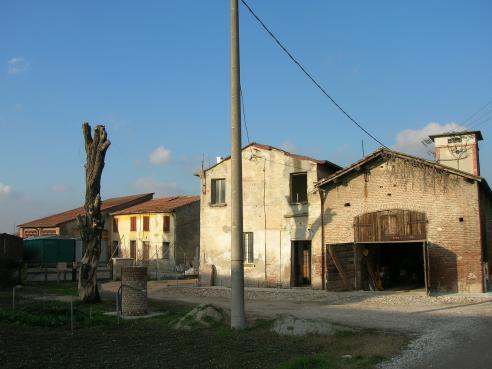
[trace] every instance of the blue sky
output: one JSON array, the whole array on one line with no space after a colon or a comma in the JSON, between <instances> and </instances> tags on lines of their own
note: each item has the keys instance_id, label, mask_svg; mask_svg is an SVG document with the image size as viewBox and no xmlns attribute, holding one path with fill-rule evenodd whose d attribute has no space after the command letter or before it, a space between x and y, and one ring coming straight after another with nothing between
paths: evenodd
<instances>
[{"instance_id":1,"label":"blue sky","mask_svg":"<svg viewBox=\"0 0 492 369\"><path fill-rule=\"evenodd\" d=\"M12 231L15 224L82 204L84 151L81 130L82 121L105 124L112 144L108 152L102 187L103 198L156 190L159 195L199 193L198 181L193 175L205 157L205 164L229 153L229 4L228 0L192 1L6 1L0 3L0 191L0 231ZM418 137L458 125L492 98L492 21L492 3L488 1L337 1L249 0L250 5L341 105L386 145L414 154L425 155L425 150L418 142ZM369 152L378 146L356 128L302 75L241 6L241 77L250 139L345 165L361 157L361 139ZM491 180L492 126L490 120L480 126L485 139L481 144L482 174Z\"/></svg>"}]
</instances>

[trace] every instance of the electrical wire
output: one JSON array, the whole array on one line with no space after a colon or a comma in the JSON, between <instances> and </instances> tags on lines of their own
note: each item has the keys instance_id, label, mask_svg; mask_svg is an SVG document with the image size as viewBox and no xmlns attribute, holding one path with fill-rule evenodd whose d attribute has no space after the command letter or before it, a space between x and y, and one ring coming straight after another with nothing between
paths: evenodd
<instances>
[{"instance_id":1,"label":"electrical wire","mask_svg":"<svg viewBox=\"0 0 492 369\"><path fill-rule=\"evenodd\" d=\"M241 107L243 118L244 125L247 138L248 144L250 143L249 133L247 124L245 110L243 97L242 86L240 83L240 95Z\"/></svg>"},{"instance_id":2,"label":"electrical wire","mask_svg":"<svg viewBox=\"0 0 492 369\"><path fill-rule=\"evenodd\" d=\"M272 38L277 44L287 55L316 86L342 113L360 129L367 135L376 142L385 148L388 146L385 145L365 128L352 117L349 113L340 106L314 78L296 58L292 54L272 32L253 10L248 4L245 0L241 0L241 2L258 22L261 26Z\"/></svg>"},{"instance_id":3,"label":"electrical wire","mask_svg":"<svg viewBox=\"0 0 492 369\"><path fill-rule=\"evenodd\" d=\"M487 102L487 103L472 114L466 119L461 123L464 125L465 125L473 118L479 113L492 103L492 100L491 100Z\"/></svg>"}]
</instances>

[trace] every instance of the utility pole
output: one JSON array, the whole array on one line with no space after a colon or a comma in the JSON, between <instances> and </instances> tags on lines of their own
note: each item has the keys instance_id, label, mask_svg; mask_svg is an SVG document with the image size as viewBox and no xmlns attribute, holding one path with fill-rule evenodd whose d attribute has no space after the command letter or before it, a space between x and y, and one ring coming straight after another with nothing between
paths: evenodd
<instances>
[{"instance_id":1,"label":"utility pole","mask_svg":"<svg viewBox=\"0 0 492 369\"><path fill-rule=\"evenodd\" d=\"M238 0L230 0L231 10L231 110L231 328L242 329L246 326L244 307L244 277L243 254L243 210L242 187L242 161L241 138L240 99L240 71L239 48L239 27Z\"/></svg>"}]
</instances>

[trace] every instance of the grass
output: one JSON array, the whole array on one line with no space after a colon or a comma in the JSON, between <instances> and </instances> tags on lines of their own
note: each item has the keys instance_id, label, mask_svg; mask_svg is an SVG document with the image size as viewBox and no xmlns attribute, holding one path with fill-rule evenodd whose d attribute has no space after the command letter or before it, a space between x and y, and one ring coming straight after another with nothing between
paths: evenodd
<instances>
[{"instance_id":1,"label":"grass","mask_svg":"<svg viewBox=\"0 0 492 369\"><path fill-rule=\"evenodd\" d=\"M268 320L257 320L253 326L243 331L232 330L226 324L216 324L209 328L197 327L190 331L178 331L169 326L191 310L195 306L179 303L148 301L151 311L165 312L161 316L144 320L122 321L117 325L115 317L107 316L102 313L115 309L111 301L92 305L75 303L75 332L70 332L69 317L66 302L36 301L20 298L17 311L13 313L5 298L10 295L0 293L0 361L4 369L37 367L52 368L213 368L272 368L289 369L312 368L357 369L370 368L385 358L395 355L407 341L405 337L387 333L365 330L338 333L334 336L282 337L270 331L272 322ZM44 293L55 288L42 285L38 287ZM342 355L352 355L343 359Z\"/></svg>"}]
</instances>

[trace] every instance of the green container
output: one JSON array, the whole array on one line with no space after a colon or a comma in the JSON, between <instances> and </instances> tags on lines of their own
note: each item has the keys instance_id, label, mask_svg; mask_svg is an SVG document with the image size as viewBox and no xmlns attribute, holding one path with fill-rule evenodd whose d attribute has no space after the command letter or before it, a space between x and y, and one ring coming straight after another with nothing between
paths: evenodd
<instances>
[{"instance_id":1,"label":"green container","mask_svg":"<svg viewBox=\"0 0 492 369\"><path fill-rule=\"evenodd\" d=\"M32 239L27 239L23 241L24 258L27 263L33 265L40 265L44 267L56 267L58 262L66 262L69 266L75 259L75 239L43 238L34 238Z\"/></svg>"}]
</instances>

